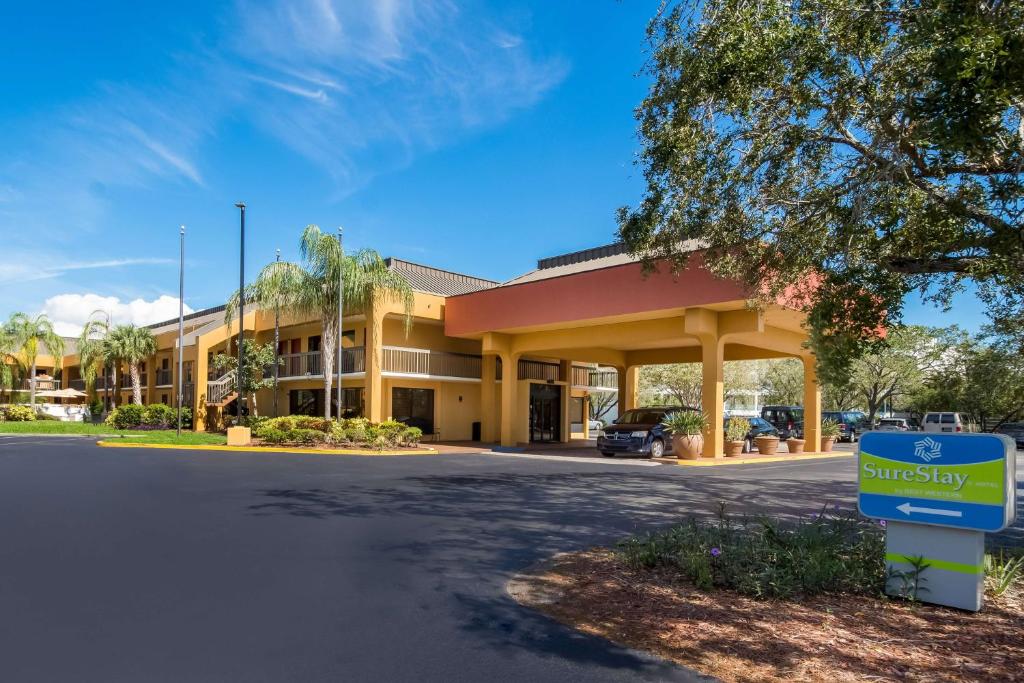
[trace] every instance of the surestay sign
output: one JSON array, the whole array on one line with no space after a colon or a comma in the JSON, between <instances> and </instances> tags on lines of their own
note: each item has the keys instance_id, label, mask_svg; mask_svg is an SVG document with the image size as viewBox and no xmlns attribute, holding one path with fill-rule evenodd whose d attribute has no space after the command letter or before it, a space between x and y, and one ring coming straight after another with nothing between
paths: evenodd
<instances>
[{"instance_id":1,"label":"surestay sign","mask_svg":"<svg viewBox=\"0 0 1024 683\"><path fill-rule=\"evenodd\" d=\"M992 532L1000 531L1014 522L1016 504L1015 466L1016 448L1012 441L1000 435L988 434L967 434L870 432L863 435L859 447L858 470L860 512L867 517Z\"/></svg>"}]
</instances>

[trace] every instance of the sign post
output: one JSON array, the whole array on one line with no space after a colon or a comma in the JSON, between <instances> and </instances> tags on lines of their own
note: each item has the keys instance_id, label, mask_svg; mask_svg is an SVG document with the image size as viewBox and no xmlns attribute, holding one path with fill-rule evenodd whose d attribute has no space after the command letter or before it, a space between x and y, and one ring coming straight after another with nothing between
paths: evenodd
<instances>
[{"instance_id":1,"label":"sign post","mask_svg":"<svg viewBox=\"0 0 1024 683\"><path fill-rule=\"evenodd\" d=\"M886 521L886 563L890 578L886 590L891 595L911 596L923 601L974 611L981 609L984 580L984 533L1001 531L1014 522L1016 506L1016 448L1014 442L1004 435L903 432L869 432L861 438L858 457L858 506L862 515Z\"/></svg>"}]
</instances>

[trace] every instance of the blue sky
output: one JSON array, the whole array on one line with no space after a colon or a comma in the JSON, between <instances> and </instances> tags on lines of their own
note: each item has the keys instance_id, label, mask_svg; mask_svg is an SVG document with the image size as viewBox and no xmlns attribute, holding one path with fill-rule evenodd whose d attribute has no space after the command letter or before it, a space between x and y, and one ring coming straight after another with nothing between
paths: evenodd
<instances>
[{"instance_id":1,"label":"blue sky","mask_svg":"<svg viewBox=\"0 0 1024 683\"><path fill-rule=\"evenodd\" d=\"M0 238L0 316L15 310L46 311L70 334L91 310L103 306L121 319L143 323L176 315L178 224L188 226L186 304L193 309L217 305L237 283L237 200L248 203L247 273L250 277L281 248L284 258L297 258L297 234L310 222L330 231L344 225L348 248L372 247L384 254L501 280L533 268L536 258L610 242L615 230L614 209L641 196L633 109L643 96L644 29L657 0L593 0L586 3L359 0L228 3L77 3L58 8L39 3L23 4L0 21L0 84ZM911 302L907 321L977 327L983 317L966 295L949 315Z\"/></svg>"}]
</instances>

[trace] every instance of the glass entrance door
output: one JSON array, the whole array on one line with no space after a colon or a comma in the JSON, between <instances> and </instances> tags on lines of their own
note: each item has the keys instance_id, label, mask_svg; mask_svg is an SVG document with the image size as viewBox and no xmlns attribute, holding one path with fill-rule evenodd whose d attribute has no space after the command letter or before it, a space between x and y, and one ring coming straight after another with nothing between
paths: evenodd
<instances>
[{"instance_id":1,"label":"glass entrance door","mask_svg":"<svg viewBox=\"0 0 1024 683\"><path fill-rule=\"evenodd\" d=\"M561 386L555 385L530 384L530 442L556 442L561 440Z\"/></svg>"}]
</instances>

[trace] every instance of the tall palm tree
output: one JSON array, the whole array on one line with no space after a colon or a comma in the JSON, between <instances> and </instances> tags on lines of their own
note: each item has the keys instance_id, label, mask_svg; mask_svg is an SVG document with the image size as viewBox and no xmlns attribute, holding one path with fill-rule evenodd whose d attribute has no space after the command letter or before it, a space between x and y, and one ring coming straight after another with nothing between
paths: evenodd
<instances>
[{"instance_id":1,"label":"tall palm tree","mask_svg":"<svg viewBox=\"0 0 1024 683\"><path fill-rule=\"evenodd\" d=\"M339 273L342 277L345 306L367 312L374 304L391 301L402 304L407 328L411 323L414 298L412 289L405 277L389 269L379 254L371 249L360 250L351 255L344 255L337 239L310 224L303 231L300 241L302 264L280 261L272 262L263 268L254 282L246 288L246 299L265 309L277 308L299 314L319 317L322 324L322 363L325 393L324 409L326 419L331 417L331 397L338 323L338 289ZM229 301L226 312L226 320L229 325L238 307L239 292L235 292Z\"/></svg>"},{"instance_id":2,"label":"tall palm tree","mask_svg":"<svg viewBox=\"0 0 1024 683\"><path fill-rule=\"evenodd\" d=\"M25 313L15 313L10 316L6 326L8 334L12 336L17 352L28 371L30 383L30 404L35 405L37 358L43 346L55 360L55 371L62 360L64 345L63 340L55 331L52 323L44 313L33 318Z\"/></svg>"},{"instance_id":3,"label":"tall palm tree","mask_svg":"<svg viewBox=\"0 0 1024 683\"><path fill-rule=\"evenodd\" d=\"M117 359L112 354L113 348L106 342L112 328L110 316L106 311L96 310L90 316L83 329L78 341L81 375L85 385L85 393L90 393L94 387L97 367L102 368L104 378L110 379L109 367L113 374L112 380L115 391L114 396L116 400ZM104 381L106 398L105 405L115 406L116 402L111 400L111 382Z\"/></svg>"},{"instance_id":4,"label":"tall palm tree","mask_svg":"<svg viewBox=\"0 0 1024 683\"><path fill-rule=\"evenodd\" d=\"M6 393L14 388L14 381L15 377L14 370L17 364L17 360L15 356L17 349L16 342L13 335L6 324L0 327L0 401Z\"/></svg>"},{"instance_id":5,"label":"tall palm tree","mask_svg":"<svg viewBox=\"0 0 1024 683\"><path fill-rule=\"evenodd\" d=\"M106 343L109 347L108 352L111 357L119 359L128 365L132 386L132 402L137 405L142 405L142 399L139 364L156 352L157 344L154 336L150 329L129 324L116 326L112 329L106 339Z\"/></svg>"}]
</instances>

